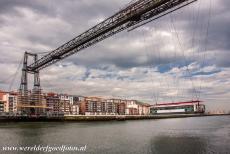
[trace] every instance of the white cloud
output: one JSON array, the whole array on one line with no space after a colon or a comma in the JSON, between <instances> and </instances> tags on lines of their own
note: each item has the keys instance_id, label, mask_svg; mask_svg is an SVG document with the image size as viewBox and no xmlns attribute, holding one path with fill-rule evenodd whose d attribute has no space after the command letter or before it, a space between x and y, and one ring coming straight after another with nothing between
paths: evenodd
<instances>
[{"instance_id":1,"label":"white cloud","mask_svg":"<svg viewBox=\"0 0 230 154\"><path fill-rule=\"evenodd\" d=\"M42 88L46 91L52 91L83 95L94 95L108 97L115 97L144 100L154 104L155 99L161 102L187 100L195 98L194 89L201 91L201 99L207 101L209 106L214 107L218 106L225 107L229 107L230 87L229 77L230 77L227 49L216 49L209 48L204 52L203 42L202 38L205 33L206 18L201 18L207 13L209 1L205 0L181 10L172 15L175 21L175 30L173 27L169 16L166 17L137 29L129 33L125 32L108 39L55 65L49 67L41 71L41 78ZM64 1L59 4L51 2L47 6L45 1L37 1L39 8L35 3L30 6L17 5L13 7L15 13L0 13L0 51L2 56L0 58L0 68L1 72L0 81L4 80L7 76L13 76L25 50L36 52L46 51L52 50L93 25L99 22L123 6L129 0L123 1L110 1L102 0L98 1L88 0L86 1ZM225 1L221 0L221 2L216 1L211 4L217 8L213 10L213 21L221 17L226 20L226 16L220 14L227 7L221 4ZM195 20L190 21L191 10L197 10L199 6L201 15L198 26L194 26ZM210 44L213 38L218 38L218 31L214 28L210 30ZM159 65L163 66L170 65L171 67L168 72L158 73ZM216 47L225 44L229 44L228 41L213 41ZM192 33L196 27L195 43L192 46ZM20 77L18 73L14 88L17 89L19 85ZM11 80L0 84L0 88L6 88ZM202 29L199 28L200 24L204 24ZM181 66L186 63L189 66ZM205 62L205 67L201 64ZM191 73L187 73L187 68ZM220 67L224 64L225 68Z\"/></svg>"}]
</instances>

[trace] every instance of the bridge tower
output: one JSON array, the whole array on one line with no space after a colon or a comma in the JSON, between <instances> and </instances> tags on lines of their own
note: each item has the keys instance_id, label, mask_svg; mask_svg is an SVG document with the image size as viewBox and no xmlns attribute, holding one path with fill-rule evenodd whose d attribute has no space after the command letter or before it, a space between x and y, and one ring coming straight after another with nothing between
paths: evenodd
<instances>
[{"instance_id":1,"label":"bridge tower","mask_svg":"<svg viewBox=\"0 0 230 154\"><path fill-rule=\"evenodd\" d=\"M42 102L43 98L40 83L39 71L37 70L32 71L28 71L28 61L29 57L32 57L35 64L39 56L36 54L34 54L26 52L24 54L24 58L22 71L21 82L19 90L18 103L18 109L22 114L35 115L42 114L44 111L44 107ZM28 90L28 75L29 73L34 75L34 82L33 89L32 91Z\"/></svg>"},{"instance_id":2,"label":"bridge tower","mask_svg":"<svg viewBox=\"0 0 230 154\"><path fill-rule=\"evenodd\" d=\"M32 114L39 114L43 109L48 108L44 105L42 105L42 97L41 92L39 75L39 71L72 55L95 44L116 34L127 29L132 30L145 24L152 21L162 17L179 9L197 1L198 0L137 0L115 14L96 25L69 41L52 51L48 53L39 59L36 54L25 52L22 73L21 83L19 91L19 107L22 112ZM32 91L28 91L28 73L34 74L34 87ZM28 57L32 55L34 62L28 65Z\"/></svg>"}]
</instances>

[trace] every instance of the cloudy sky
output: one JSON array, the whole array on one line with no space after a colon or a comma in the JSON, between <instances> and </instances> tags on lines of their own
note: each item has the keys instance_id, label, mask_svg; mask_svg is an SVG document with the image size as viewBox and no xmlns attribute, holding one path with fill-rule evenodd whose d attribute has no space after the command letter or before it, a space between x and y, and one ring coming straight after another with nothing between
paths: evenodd
<instances>
[{"instance_id":1,"label":"cloudy sky","mask_svg":"<svg viewBox=\"0 0 230 154\"><path fill-rule=\"evenodd\" d=\"M203 100L209 109L230 110L230 59L230 43L229 45L230 37L230 0L200 0L199 1L176 12L150 23L130 32L125 31L105 40L45 69L41 71L41 81L42 87L45 92L51 91L55 92L89 96L113 97L127 99L137 99L151 103L184 101L198 99ZM24 51L36 53L41 53L51 51L71 39L123 8L131 1L129 0L51 0L46 1L42 0L0 0L0 68L1 72L0 79L0 89L7 90L18 90L21 72L21 63ZM40 58L44 54L39 54Z\"/></svg>"}]
</instances>

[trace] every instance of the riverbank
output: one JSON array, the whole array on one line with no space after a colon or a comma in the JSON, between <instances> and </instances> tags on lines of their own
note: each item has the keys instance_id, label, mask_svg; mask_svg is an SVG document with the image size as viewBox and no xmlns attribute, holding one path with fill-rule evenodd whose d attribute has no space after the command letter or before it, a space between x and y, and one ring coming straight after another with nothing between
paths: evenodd
<instances>
[{"instance_id":1,"label":"riverbank","mask_svg":"<svg viewBox=\"0 0 230 154\"><path fill-rule=\"evenodd\" d=\"M69 115L71 116L65 116L64 119L66 121L104 121L115 120L119 121L126 120L137 120L154 119L161 119L178 118L195 117L212 116L221 116L230 115L230 114L175 114L171 115L123 115L105 116L102 115L98 116L81 116L77 115L75 116Z\"/></svg>"},{"instance_id":2,"label":"riverbank","mask_svg":"<svg viewBox=\"0 0 230 154\"><path fill-rule=\"evenodd\" d=\"M66 115L63 117L38 117L18 116L0 116L0 122L36 122L40 121L49 122L55 122L59 121L64 122L73 121L77 122L84 121L117 121L132 120L136 120L155 119L160 119L179 118L194 117L213 116L223 116L230 115L230 114L175 114L171 115L96 115L98 116L92 115Z\"/></svg>"}]
</instances>

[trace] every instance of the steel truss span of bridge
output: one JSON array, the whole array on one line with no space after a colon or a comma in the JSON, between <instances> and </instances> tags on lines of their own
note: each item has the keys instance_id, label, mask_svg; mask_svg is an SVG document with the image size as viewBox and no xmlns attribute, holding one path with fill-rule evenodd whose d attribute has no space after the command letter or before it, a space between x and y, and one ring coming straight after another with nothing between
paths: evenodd
<instances>
[{"instance_id":1,"label":"steel truss span of bridge","mask_svg":"<svg viewBox=\"0 0 230 154\"><path fill-rule=\"evenodd\" d=\"M59 61L80 51L97 43L126 29L132 30L144 24L157 19L165 15L177 10L194 2L198 0L139 0L132 3L128 6L86 31L54 50L39 59L36 54L31 54L25 51L22 73L20 89L19 88L20 97L19 101L20 107L23 111L23 106L25 106L25 111L29 109L26 106L30 105L35 106L42 106L41 101L41 92L39 76L39 71ZM31 95L31 98L29 98L28 93L28 89L27 85L28 81L27 76L28 72L34 74L34 88ZM34 62L28 65L28 56L34 57Z\"/></svg>"}]
</instances>

